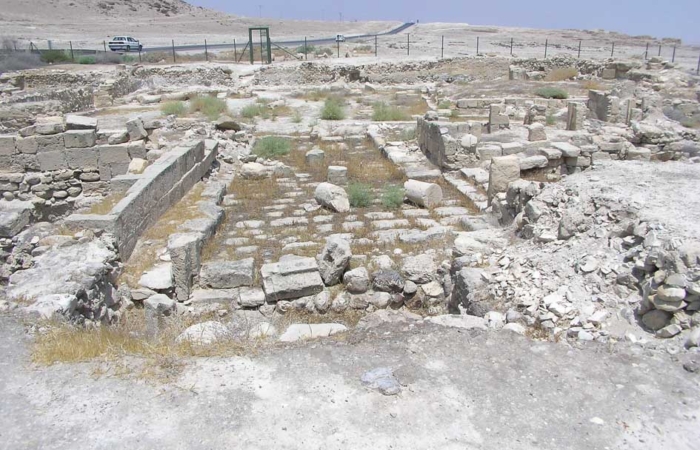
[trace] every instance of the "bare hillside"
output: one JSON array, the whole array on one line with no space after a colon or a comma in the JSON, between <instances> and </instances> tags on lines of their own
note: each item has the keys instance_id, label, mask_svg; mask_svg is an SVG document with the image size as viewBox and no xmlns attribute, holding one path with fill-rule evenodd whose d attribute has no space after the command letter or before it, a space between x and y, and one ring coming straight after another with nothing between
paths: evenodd
<instances>
[{"instance_id":1,"label":"bare hillside","mask_svg":"<svg viewBox=\"0 0 700 450\"><path fill-rule=\"evenodd\" d=\"M79 46L97 46L113 35L128 34L142 39L146 45L167 45L173 39L179 44L201 44L205 38L211 43L230 42L235 38L242 39L247 36L247 27L255 25L270 25L272 38L328 37L340 32L346 35L382 32L398 26L399 22L330 22L240 17L209 9L194 6L180 0L4 0L0 12L0 36L43 44L49 39L59 44L68 40Z\"/></svg>"}]
</instances>

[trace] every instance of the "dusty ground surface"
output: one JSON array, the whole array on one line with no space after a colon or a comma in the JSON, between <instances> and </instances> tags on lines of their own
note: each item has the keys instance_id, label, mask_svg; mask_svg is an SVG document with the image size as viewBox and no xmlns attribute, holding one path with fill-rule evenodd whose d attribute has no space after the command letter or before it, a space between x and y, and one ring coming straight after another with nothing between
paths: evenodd
<instances>
[{"instance_id":1,"label":"dusty ground surface","mask_svg":"<svg viewBox=\"0 0 700 450\"><path fill-rule=\"evenodd\" d=\"M700 437L698 375L687 373L673 357L636 348L587 345L583 350L558 344L536 343L509 332L468 331L427 325L385 324L381 327L296 346L269 349L249 357L185 360L185 369L171 384L150 383L109 374L96 376L98 363L34 368L28 359L31 341L13 316L0 316L0 348L1 448L87 449L114 448L150 449L155 448L319 448L590 449L693 449ZM360 375L377 367L392 367L403 388L399 396L389 397L361 386Z\"/></svg>"}]
</instances>

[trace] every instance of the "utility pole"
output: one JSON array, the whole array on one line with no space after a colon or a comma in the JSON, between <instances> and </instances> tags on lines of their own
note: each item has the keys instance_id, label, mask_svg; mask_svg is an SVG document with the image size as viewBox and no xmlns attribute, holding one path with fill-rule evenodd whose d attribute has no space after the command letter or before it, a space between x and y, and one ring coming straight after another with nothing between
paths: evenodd
<instances>
[{"instance_id":1,"label":"utility pole","mask_svg":"<svg viewBox=\"0 0 700 450\"><path fill-rule=\"evenodd\" d=\"M342 22L343 22L343 13L341 12L339 12L339 21Z\"/></svg>"},{"instance_id":2,"label":"utility pole","mask_svg":"<svg viewBox=\"0 0 700 450\"><path fill-rule=\"evenodd\" d=\"M258 5L259 9L259 18L262 18L262 5L260 4Z\"/></svg>"}]
</instances>

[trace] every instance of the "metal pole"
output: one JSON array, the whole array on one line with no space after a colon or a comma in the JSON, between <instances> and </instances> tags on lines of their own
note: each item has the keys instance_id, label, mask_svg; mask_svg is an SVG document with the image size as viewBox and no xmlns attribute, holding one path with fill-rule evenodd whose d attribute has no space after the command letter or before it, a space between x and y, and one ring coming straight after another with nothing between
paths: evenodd
<instances>
[{"instance_id":1,"label":"metal pole","mask_svg":"<svg viewBox=\"0 0 700 450\"><path fill-rule=\"evenodd\" d=\"M265 59L263 51L263 42L262 31L259 31L260 42L261 60L261 65L264 64Z\"/></svg>"},{"instance_id":2,"label":"metal pole","mask_svg":"<svg viewBox=\"0 0 700 450\"><path fill-rule=\"evenodd\" d=\"M476 53L477 57L479 54L479 36L477 36L477 40Z\"/></svg>"},{"instance_id":3,"label":"metal pole","mask_svg":"<svg viewBox=\"0 0 700 450\"><path fill-rule=\"evenodd\" d=\"M410 56L410 34L407 34L407 55Z\"/></svg>"},{"instance_id":4,"label":"metal pole","mask_svg":"<svg viewBox=\"0 0 700 450\"><path fill-rule=\"evenodd\" d=\"M139 46L139 61L141 64L142 60L141 49Z\"/></svg>"},{"instance_id":5,"label":"metal pole","mask_svg":"<svg viewBox=\"0 0 700 450\"><path fill-rule=\"evenodd\" d=\"M208 60L208 50L207 41L205 38L205 58L207 62Z\"/></svg>"},{"instance_id":6,"label":"metal pole","mask_svg":"<svg viewBox=\"0 0 700 450\"><path fill-rule=\"evenodd\" d=\"M71 59L74 63L75 60L74 59L74 54L72 45L72 41L69 41L71 55Z\"/></svg>"},{"instance_id":7,"label":"metal pole","mask_svg":"<svg viewBox=\"0 0 700 450\"><path fill-rule=\"evenodd\" d=\"M442 35L441 42L441 59L444 59L444 35Z\"/></svg>"},{"instance_id":8,"label":"metal pole","mask_svg":"<svg viewBox=\"0 0 700 450\"><path fill-rule=\"evenodd\" d=\"M545 50L544 57L546 60L547 56L548 44L548 39L546 39L545 46Z\"/></svg>"},{"instance_id":9,"label":"metal pole","mask_svg":"<svg viewBox=\"0 0 700 450\"><path fill-rule=\"evenodd\" d=\"M615 42L612 42L611 58L615 57L614 56Z\"/></svg>"},{"instance_id":10,"label":"metal pole","mask_svg":"<svg viewBox=\"0 0 700 450\"><path fill-rule=\"evenodd\" d=\"M378 55L378 37L379 36L375 35L375 57L379 56Z\"/></svg>"},{"instance_id":11,"label":"metal pole","mask_svg":"<svg viewBox=\"0 0 700 450\"><path fill-rule=\"evenodd\" d=\"M336 37L337 43L337 58L340 58L340 42Z\"/></svg>"},{"instance_id":12,"label":"metal pole","mask_svg":"<svg viewBox=\"0 0 700 450\"><path fill-rule=\"evenodd\" d=\"M103 42L104 52L107 53L106 47L106 43L103 39Z\"/></svg>"},{"instance_id":13,"label":"metal pole","mask_svg":"<svg viewBox=\"0 0 700 450\"><path fill-rule=\"evenodd\" d=\"M645 61L648 57L649 44L648 41L646 44L646 48L644 57Z\"/></svg>"},{"instance_id":14,"label":"metal pole","mask_svg":"<svg viewBox=\"0 0 700 450\"><path fill-rule=\"evenodd\" d=\"M673 47L672 62L673 63L675 62L676 48L675 44Z\"/></svg>"},{"instance_id":15,"label":"metal pole","mask_svg":"<svg viewBox=\"0 0 700 450\"><path fill-rule=\"evenodd\" d=\"M511 38L510 47L510 56L513 56L513 42L514 42L513 38Z\"/></svg>"},{"instance_id":16,"label":"metal pole","mask_svg":"<svg viewBox=\"0 0 700 450\"><path fill-rule=\"evenodd\" d=\"M698 65L696 71L696 75L700 75L700 56L698 59Z\"/></svg>"},{"instance_id":17,"label":"metal pole","mask_svg":"<svg viewBox=\"0 0 700 450\"><path fill-rule=\"evenodd\" d=\"M234 44L234 62L237 63L238 61L237 52L236 41L235 39L233 40Z\"/></svg>"},{"instance_id":18,"label":"metal pole","mask_svg":"<svg viewBox=\"0 0 700 450\"><path fill-rule=\"evenodd\" d=\"M579 40L578 54L578 58L579 60L581 56L581 52L582 40Z\"/></svg>"},{"instance_id":19,"label":"metal pole","mask_svg":"<svg viewBox=\"0 0 700 450\"><path fill-rule=\"evenodd\" d=\"M660 43L658 53L659 58L661 55L661 49L662 47Z\"/></svg>"},{"instance_id":20,"label":"metal pole","mask_svg":"<svg viewBox=\"0 0 700 450\"><path fill-rule=\"evenodd\" d=\"M307 37L305 37L304 40L304 48L305 60L308 60L308 52L307 41Z\"/></svg>"},{"instance_id":21,"label":"metal pole","mask_svg":"<svg viewBox=\"0 0 700 450\"><path fill-rule=\"evenodd\" d=\"M173 62L176 63L176 56L174 42L174 38L172 41L172 50L173 58Z\"/></svg>"}]
</instances>

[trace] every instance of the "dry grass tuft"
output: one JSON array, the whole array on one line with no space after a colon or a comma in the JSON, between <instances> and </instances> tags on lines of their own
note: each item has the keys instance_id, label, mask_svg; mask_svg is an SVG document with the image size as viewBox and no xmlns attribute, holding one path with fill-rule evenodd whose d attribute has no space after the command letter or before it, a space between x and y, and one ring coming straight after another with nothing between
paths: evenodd
<instances>
[{"instance_id":1,"label":"dry grass tuft","mask_svg":"<svg viewBox=\"0 0 700 450\"><path fill-rule=\"evenodd\" d=\"M592 90L604 90L605 88L603 85L598 82L594 80L587 80L582 83L582 87L583 89Z\"/></svg>"},{"instance_id":2,"label":"dry grass tuft","mask_svg":"<svg viewBox=\"0 0 700 450\"><path fill-rule=\"evenodd\" d=\"M569 80L577 76L579 71L573 67L568 67L566 68L558 68L553 70L545 76L545 81L551 81L553 82Z\"/></svg>"},{"instance_id":3,"label":"dry grass tuft","mask_svg":"<svg viewBox=\"0 0 700 450\"><path fill-rule=\"evenodd\" d=\"M100 201L92 205L84 214L90 214L105 215L109 214L114 207L118 203L125 197L125 192L122 192L109 195Z\"/></svg>"}]
</instances>

